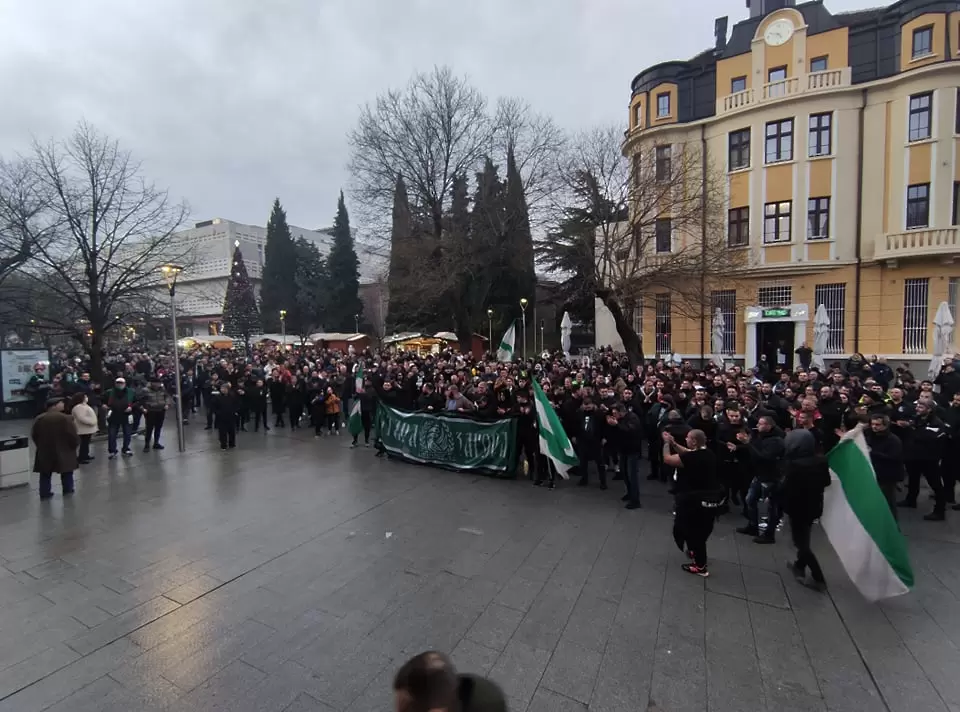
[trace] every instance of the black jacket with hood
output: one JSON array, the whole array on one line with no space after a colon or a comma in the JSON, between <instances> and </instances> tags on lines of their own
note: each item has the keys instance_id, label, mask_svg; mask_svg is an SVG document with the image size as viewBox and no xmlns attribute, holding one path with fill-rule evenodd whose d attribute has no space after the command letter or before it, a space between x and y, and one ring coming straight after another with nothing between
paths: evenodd
<instances>
[{"instance_id":1,"label":"black jacket with hood","mask_svg":"<svg viewBox=\"0 0 960 712\"><path fill-rule=\"evenodd\" d=\"M805 430L794 430L787 434L784 440L784 454L782 464L783 481L780 491L780 500L783 510L794 518L811 522L822 515L824 503L824 490L831 484L831 477L826 456L816 454L816 441L812 434Z\"/></svg>"}]
</instances>

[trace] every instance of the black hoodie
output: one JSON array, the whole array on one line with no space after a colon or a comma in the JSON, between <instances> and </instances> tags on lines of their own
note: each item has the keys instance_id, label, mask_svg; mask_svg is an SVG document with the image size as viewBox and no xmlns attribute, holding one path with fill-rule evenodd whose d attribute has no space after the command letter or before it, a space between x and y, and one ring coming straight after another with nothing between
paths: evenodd
<instances>
[{"instance_id":1,"label":"black hoodie","mask_svg":"<svg viewBox=\"0 0 960 712\"><path fill-rule=\"evenodd\" d=\"M823 492L832 481L826 456L816 454L816 442L813 434L805 430L794 430L787 434L784 443L782 470L784 478L780 493L781 506L790 516L799 520L811 522L823 514Z\"/></svg>"}]
</instances>

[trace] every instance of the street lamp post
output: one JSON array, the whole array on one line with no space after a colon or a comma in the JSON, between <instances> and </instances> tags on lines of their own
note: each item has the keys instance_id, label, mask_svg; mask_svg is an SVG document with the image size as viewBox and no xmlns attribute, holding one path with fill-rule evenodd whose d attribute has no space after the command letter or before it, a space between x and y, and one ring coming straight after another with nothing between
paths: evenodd
<instances>
[{"instance_id":1,"label":"street lamp post","mask_svg":"<svg viewBox=\"0 0 960 712\"><path fill-rule=\"evenodd\" d=\"M492 320L494 313L493 308L488 308L487 312L488 320L488 349L493 353L492 330Z\"/></svg>"},{"instance_id":2,"label":"street lamp post","mask_svg":"<svg viewBox=\"0 0 960 712\"><path fill-rule=\"evenodd\" d=\"M287 312L286 310L280 310L280 315L282 338L282 349L285 353L285 334L286 336L285 327L285 320Z\"/></svg>"},{"instance_id":3,"label":"street lamp post","mask_svg":"<svg viewBox=\"0 0 960 712\"><path fill-rule=\"evenodd\" d=\"M173 264L162 265L161 270L169 290L171 311L171 318L173 333L173 340L176 404L176 409L178 444L178 449L181 454L185 451L185 443L183 421L183 406L181 388L181 376L177 337L175 298L176 281L184 268Z\"/></svg>"},{"instance_id":4,"label":"street lamp post","mask_svg":"<svg viewBox=\"0 0 960 712\"><path fill-rule=\"evenodd\" d=\"M541 318L540 323L541 349L543 351L545 351L545 340L544 336L545 324L545 320Z\"/></svg>"},{"instance_id":5,"label":"street lamp post","mask_svg":"<svg viewBox=\"0 0 960 712\"><path fill-rule=\"evenodd\" d=\"M359 333L359 314L355 314L355 334Z\"/></svg>"},{"instance_id":6,"label":"street lamp post","mask_svg":"<svg viewBox=\"0 0 960 712\"><path fill-rule=\"evenodd\" d=\"M528 302L527 298L520 298L520 304L522 312L522 328L523 348L522 352L524 361L526 361L527 356L526 347L527 344L526 339L526 325L525 312Z\"/></svg>"}]
</instances>

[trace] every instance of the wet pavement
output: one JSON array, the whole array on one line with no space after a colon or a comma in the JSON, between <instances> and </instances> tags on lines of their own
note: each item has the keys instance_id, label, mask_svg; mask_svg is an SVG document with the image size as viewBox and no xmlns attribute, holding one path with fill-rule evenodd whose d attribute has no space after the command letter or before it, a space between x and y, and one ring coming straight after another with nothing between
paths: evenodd
<instances>
[{"instance_id":1,"label":"wet pavement","mask_svg":"<svg viewBox=\"0 0 960 712\"><path fill-rule=\"evenodd\" d=\"M710 544L712 577L705 581L681 572L682 557L671 540L670 502L658 484L645 487L644 508L632 513L621 508L619 482L607 492L566 486L552 492L515 482L458 474L376 459L370 449L351 450L346 436L314 440L309 433L240 433L238 449L221 453L211 434L194 427L188 430L188 454L178 455L173 431L164 452L136 453L132 458L109 462L99 444L96 463L82 470L74 497L41 503L34 488L0 492L0 712L172 710L388 712L392 672L410 655L431 647L451 652L460 669L489 674L506 688L514 711L559 712L834 710L960 711L960 513L945 524L920 522L922 511L908 512L906 522L918 583L915 593L879 606L866 605L847 581L819 531L815 541L832 588L824 596L797 585L784 567L791 553L786 536L775 546L759 546L733 533L738 517L723 518Z\"/></svg>"}]
</instances>

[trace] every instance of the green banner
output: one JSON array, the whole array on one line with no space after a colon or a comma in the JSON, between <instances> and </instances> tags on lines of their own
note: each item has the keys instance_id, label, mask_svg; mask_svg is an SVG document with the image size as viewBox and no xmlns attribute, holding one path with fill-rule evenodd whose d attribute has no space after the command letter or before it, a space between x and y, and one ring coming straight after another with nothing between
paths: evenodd
<instances>
[{"instance_id":1,"label":"green banner","mask_svg":"<svg viewBox=\"0 0 960 712\"><path fill-rule=\"evenodd\" d=\"M493 421L481 421L454 415L402 411L380 403L377 412L377 429L384 448L388 455L411 462L432 465L462 471L475 471L506 477L514 474L516 452L516 419L505 419Z\"/></svg>"}]
</instances>

